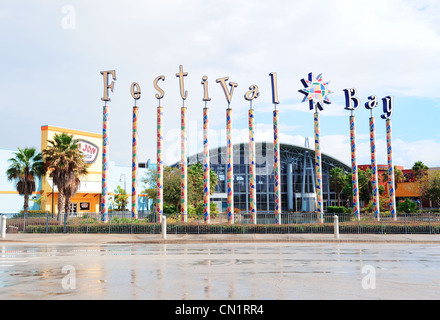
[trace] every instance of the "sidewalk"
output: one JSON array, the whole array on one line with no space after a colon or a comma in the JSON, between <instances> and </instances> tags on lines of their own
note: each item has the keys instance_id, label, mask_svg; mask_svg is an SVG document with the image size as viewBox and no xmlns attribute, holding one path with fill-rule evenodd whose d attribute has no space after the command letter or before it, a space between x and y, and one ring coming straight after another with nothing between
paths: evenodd
<instances>
[{"instance_id":1,"label":"sidewalk","mask_svg":"<svg viewBox=\"0 0 440 320\"><path fill-rule=\"evenodd\" d=\"M431 244L440 244L440 234L340 234L339 239L335 239L334 234L167 234L166 239L163 239L161 234L6 234L6 238L0 239L0 244L36 244L40 245L47 244L77 245L98 244L176 244L201 243L325 243L384 243Z\"/></svg>"}]
</instances>

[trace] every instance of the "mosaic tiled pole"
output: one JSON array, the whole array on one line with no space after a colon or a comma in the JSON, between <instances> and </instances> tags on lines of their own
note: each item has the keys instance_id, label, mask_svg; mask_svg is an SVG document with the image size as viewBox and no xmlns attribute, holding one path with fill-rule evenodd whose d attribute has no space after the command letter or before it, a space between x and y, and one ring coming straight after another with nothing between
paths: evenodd
<instances>
[{"instance_id":1,"label":"mosaic tiled pole","mask_svg":"<svg viewBox=\"0 0 440 320\"><path fill-rule=\"evenodd\" d=\"M105 102L103 109L103 134L102 157L102 184L101 207L101 220L104 222L108 222L108 211L107 207L108 193L108 187L107 183L108 169L109 156L108 152L109 138L108 132L109 128L109 107L107 106L107 102L110 101L109 94L108 90L110 89L113 93L114 85L114 81L116 81L116 73L114 69L109 71L103 71L99 72L103 75L104 85L104 96L100 99ZM110 74L113 79L109 85L109 78Z\"/></svg>"},{"instance_id":2,"label":"mosaic tiled pole","mask_svg":"<svg viewBox=\"0 0 440 320\"><path fill-rule=\"evenodd\" d=\"M205 223L210 224L210 170L209 147L209 111L206 106L203 110L203 183L204 199L203 197L204 203L204 219Z\"/></svg>"},{"instance_id":3,"label":"mosaic tiled pole","mask_svg":"<svg viewBox=\"0 0 440 320\"><path fill-rule=\"evenodd\" d=\"M323 104L331 104L328 95L332 93L328 88L329 82L322 82L322 74L320 74L315 78L312 73L309 73L308 78L300 80L305 88L298 91L305 95L302 102L308 101L309 103L310 110L315 109L314 118L315 140L315 180L317 213L319 222L324 223L323 208L323 202L322 189L323 185L322 180L322 161L320 147L320 125L318 109L323 111Z\"/></svg>"},{"instance_id":4,"label":"mosaic tiled pole","mask_svg":"<svg viewBox=\"0 0 440 320\"><path fill-rule=\"evenodd\" d=\"M280 156L279 140L278 129L278 122L279 114L278 110L273 110L273 119L274 141L274 185L275 207L275 224L281 224L281 183L280 179L281 175Z\"/></svg>"},{"instance_id":5,"label":"mosaic tiled pole","mask_svg":"<svg viewBox=\"0 0 440 320\"><path fill-rule=\"evenodd\" d=\"M161 218L163 214L163 148L162 150L163 144L163 107L159 106L157 109L157 193L156 208L157 220L160 224Z\"/></svg>"},{"instance_id":6,"label":"mosaic tiled pole","mask_svg":"<svg viewBox=\"0 0 440 320\"><path fill-rule=\"evenodd\" d=\"M187 117L186 116L186 107L181 107L181 162L180 166L181 172L181 222L187 222L187 131L186 126L187 128L186 121Z\"/></svg>"},{"instance_id":7,"label":"mosaic tiled pole","mask_svg":"<svg viewBox=\"0 0 440 320\"><path fill-rule=\"evenodd\" d=\"M375 125L375 121L374 117L370 117L369 121L370 127L370 140L371 162L373 180L372 183L373 195L373 199L374 215L377 221L380 221L380 210L379 195L378 188L379 184L378 179L377 165L376 152L376 146Z\"/></svg>"},{"instance_id":8,"label":"mosaic tiled pole","mask_svg":"<svg viewBox=\"0 0 440 320\"><path fill-rule=\"evenodd\" d=\"M278 128L278 112L275 107L280 103L278 99L277 80L277 73L272 72L268 75L271 77L272 97L272 102L274 105L273 118L274 140L274 183L275 205L275 219L277 224L281 224L281 183L280 179L281 175L281 171L280 160L281 162L280 153L279 139Z\"/></svg>"},{"instance_id":9,"label":"mosaic tiled pole","mask_svg":"<svg viewBox=\"0 0 440 320\"><path fill-rule=\"evenodd\" d=\"M227 210L228 220L229 224L234 224L234 201L233 196L234 196L233 173L233 155L232 132L232 109L228 107L226 111L227 133Z\"/></svg>"},{"instance_id":10,"label":"mosaic tiled pole","mask_svg":"<svg viewBox=\"0 0 440 320\"><path fill-rule=\"evenodd\" d=\"M228 224L234 224L234 210L233 169L233 156L232 133L232 110L230 106L234 88L238 86L238 83L229 82L230 90L228 90L226 82L230 77L224 77L216 80L217 83L220 83L228 103L228 108L226 109L227 143L227 206Z\"/></svg>"},{"instance_id":11,"label":"mosaic tiled pole","mask_svg":"<svg viewBox=\"0 0 440 320\"><path fill-rule=\"evenodd\" d=\"M181 184L181 222L187 222L187 158L187 131L186 127L187 125L186 108L183 102L187 99L188 93L184 88L184 77L188 75L188 73L183 71L183 67L181 64L179 67L179 73L176 73L176 77L180 78L179 79L180 93L182 100L183 104L181 108L181 164L180 162L181 178L180 180Z\"/></svg>"},{"instance_id":12,"label":"mosaic tiled pole","mask_svg":"<svg viewBox=\"0 0 440 320\"><path fill-rule=\"evenodd\" d=\"M254 111L252 107L252 103L254 99L258 98L260 94L258 91L258 85L250 85L248 93L247 91L244 97L245 99L250 102L249 117L249 176L249 199L251 218L251 223L256 225L256 215L257 211L256 202L256 164L255 166L256 151L254 135L255 133L255 120Z\"/></svg>"},{"instance_id":13,"label":"mosaic tiled pole","mask_svg":"<svg viewBox=\"0 0 440 320\"><path fill-rule=\"evenodd\" d=\"M109 139L108 131L109 127L109 107L106 102L103 111L103 137L102 160L102 187L101 210L101 218L103 222L108 222L108 210L107 206L108 194L108 186L107 182L108 168L109 157L108 153Z\"/></svg>"},{"instance_id":14,"label":"mosaic tiled pole","mask_svg":"<svg viewBox=\"0 0 440 320\"><path fill-rule=\"evenodd\" d=\"M388 177L390 205L390 212L393 219L395 221L397 220L396 211L395 185L394 174L393 160L392 147L392 136L391 119L387 117L386 121L386 125L387 147L388 169Z\"/></svg>"},{"instance_id":15,"label":"mosaic tiled pole","mask_svg":"<svg viewBox=\"0 0 440 320\"><path fill-rule=\"evenodd\" d=\"M254 135L255 133L255 121L254 110L250 108L249 113L249 196L251 219L251 223L256 225L256 213L257 209L256 200L256 167L255 163L256 151Z\"/></svg>"},{"instance_id":16,"label":"mosaic tiled pole","mask_svg":"<svg viewBox=\"0 0 440 320\"><path fill-rule=\"evenodd\" d=\"M356 135L355 116L351 114L350 118L350 133L351 151L351 155L352 177L353 202L354 215L360 220L360 214L359 193L358 172L356 154Z\"/></svg>"},{"instance_id":17,"label":"mosaic tiled pole","mask_svg":"<svg viewBox=\"0 0 440 320\"><path fill-rule=\"evenodd\" d=\"M138 165L137 152L138 130L138 107L134 105L133 110L133 122L132 157L132 218L138 219L137 204L137 175Z\"/></svg>"},{"instance_id":18,"label":"mosaic tiled pole","mask_svg":"<svg viewBox=\"0 0 440 320\"><path fill-rule=\"evenodd\" d=\"M317 111L314 114L314 118L315 150L315 174L317 205L317 209L318 219L320 223L324 223L323 210L322 185L322 161L320 147L320 117Z\"/></svg>"}]
</instances>

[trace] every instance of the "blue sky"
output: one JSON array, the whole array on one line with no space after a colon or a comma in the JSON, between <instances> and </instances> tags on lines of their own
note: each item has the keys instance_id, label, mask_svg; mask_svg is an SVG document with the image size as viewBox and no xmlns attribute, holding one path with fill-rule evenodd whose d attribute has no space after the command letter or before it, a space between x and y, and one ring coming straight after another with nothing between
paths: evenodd
<instances>
[{"instance_id":1,"label":"blue sky","mask_svg":"<svg viewBox=\"0 0 440 320\"><path fill-rule=\"evenodd\" d=\"M160 75L167 77L160 85L166 91L162 104L165 109L165 162L171 164L180 158L180 109L182 105L177 74L180 64L188 74L184 83L187 91L189 149L191 154L202 148L202 76L208 76L209 92L212 99L209 103L212 147L225 143L225 111L227 104L220 86L215 79L227 76L238 85L232 98L234 142L247 141L247 111L250 105L243 97L251 84L258 85L261 95L253 104L256 114L258 140L272 140L272 104L269 72L277 72L278 78L281 142L303 145L305 137L313 137L313 116L298 90L302 88L301 80L310 72L323 74L323 79L330 82L332 104L326 105L321 115L321 151L350 164L349 111L344 110L343 88L356 88L363 104L371 94L381 98L388 95L394 96L393 131L394 164L409 167L419 160L430 166L440 166L440 131L437 126L440 113L440 93L437 76L440 65L440 5L436 0L310 1L204 1L200 0L144 1L61 1L50 0L22 1L3 0L0 12L1 67L0 80L0 126L3 137L0 148L11 149L27 146L40 147L40 126L49 125L102 133L103 81L99 71L116 69L117 79L110 103L110 159L128 167L131 162L131 113L133 102L130 93L131 82L138 82L141 87L139 130L139 161L155 160L155 111L158 103L154 96L153 79ZM368 111L362 106L356 112L358 164L369 163ZM379 163L386 163L385 123L380 117L382 111L380 106L374 110L377 129L377 154Z\"/></svg>"}]
</instances>

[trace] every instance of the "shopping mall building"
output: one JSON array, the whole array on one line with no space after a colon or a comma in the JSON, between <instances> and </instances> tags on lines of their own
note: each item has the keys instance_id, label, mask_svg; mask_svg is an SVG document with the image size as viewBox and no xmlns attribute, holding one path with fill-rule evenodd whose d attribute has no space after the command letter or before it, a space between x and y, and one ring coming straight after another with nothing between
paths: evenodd
<instances>
[{"instance_id":1,"label":"shopping mall building","mask_svg":"<svg viewBox=\"0 0 440 320\"><path fill-rule=\"evenodd\" d=\"M309 148L286 144L280 144L281 172L281 196L283 212L298 211L316 211L315 179L314 170L314 150ZM256 145L256 179L257 211L263 213L274 212L274 166L273 143L259 141ZM249 167L249 154L248 143L240 143L233 146L234 198L234 207L243 212L248 212L249 206L249 183L248 179ZM218 175L218 182L215 192L211 197L211 201L217 204L218 209L225 212L227 205L227 182L226 178L227 162L226 147L221 147L210 150L210 168ZM347 172L351 170L349 166L332 157L322 154L323 195L324 207L337 205L337 194L331 190L329 181L330 171L333 167L339 167ZM188 158L190 164L203 161L203 154L199 153Z\"/></svg>"}]
</instances>

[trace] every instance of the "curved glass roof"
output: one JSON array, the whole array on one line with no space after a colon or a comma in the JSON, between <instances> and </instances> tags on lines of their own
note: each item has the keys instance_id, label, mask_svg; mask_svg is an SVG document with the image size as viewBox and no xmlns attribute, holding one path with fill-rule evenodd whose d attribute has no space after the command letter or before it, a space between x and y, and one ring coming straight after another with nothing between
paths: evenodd
<instances>
[{"instance_id":1,"label":"curved glass roof","mask_svg":"<svg viewBox=\"0 0 440 320\"><path fill-rule=\"evenodd\" d=\"M302 161L308 152L313 159L315 155L315 151L312 149L295 145L280 143L280 151L281 163L294 163L298 161ZM256 157L262 159L269 165L273 163L273 142L255 142L256 152ZM248 148L249 144L244 142L233 145L233 160L234 164L249 164L249 152ZM211 164L227 164L227 157L226 146L219 147L210 149L210 156ZM328 167L339 167L347 171L351 171L351 166L348 165L332 157L322 153L322 165ZM188 157L188 165L198 162L203 162L203 152L199 152ZM173 166L178 166L180 162L176 162Z\"/></svg>"}]
</instances>

